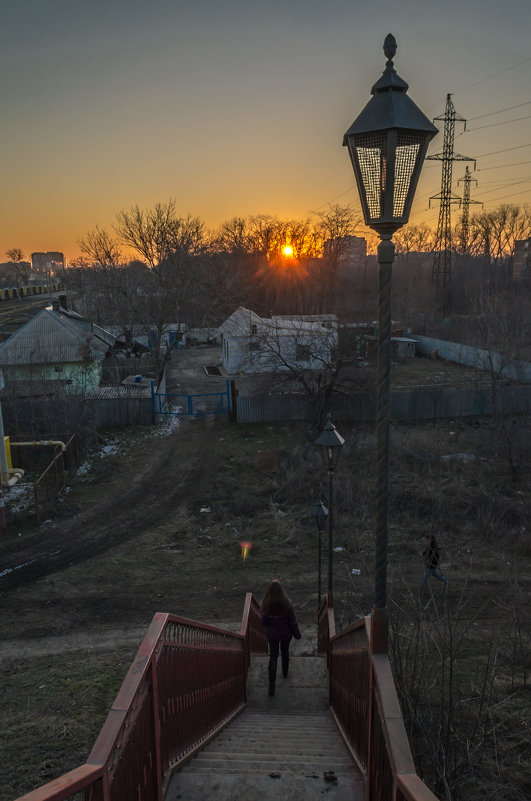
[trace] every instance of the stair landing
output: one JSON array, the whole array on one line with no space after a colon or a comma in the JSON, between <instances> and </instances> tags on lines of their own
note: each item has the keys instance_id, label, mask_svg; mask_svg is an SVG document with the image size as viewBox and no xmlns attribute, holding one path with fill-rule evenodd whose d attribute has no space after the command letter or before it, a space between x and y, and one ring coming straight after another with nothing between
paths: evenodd
<instances>
[{"instance_id":1,"label":"stair landing","mask_svg":"<svg viewBox=\"0 0 531 801\"><path fill-rule=\"evenodd\" d=\"M173 777L164 801L267 801L271 799L278 801L363 801L363 783L328 709L326 662L320 657L292 657L288 679L283 679L279 670L274 697L268 697L267 657L253 657L248 683L248 707Z\"/></svg>"}]
</instances>

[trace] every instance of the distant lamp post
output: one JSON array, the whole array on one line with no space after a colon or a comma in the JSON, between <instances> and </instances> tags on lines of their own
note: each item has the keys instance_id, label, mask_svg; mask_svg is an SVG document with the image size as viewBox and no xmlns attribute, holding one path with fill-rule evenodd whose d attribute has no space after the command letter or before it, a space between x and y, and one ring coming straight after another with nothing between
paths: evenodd
<instances>
[{"instance_id":1,"label":"distant lamp post","mask_svg":"<svg viewBox=\"0 0 531 801\"><path fill-rule=\"evenodd\" d=\"M328 523L328 586L327 591L332 597L333 587L333 536L334 514L334 485L333 480L335 468L337 467L341 453L341 449L345 440L339 433L331 421L331 416L329 413L328 420L321 434L315 442L315 445L319 446L321 455L328 470L329 480L329 500Z\"/></svg>"},{"instance_id":2,"label":"distant lamp post","mask_svg":"<svg viewBox=\"0 0 531 801\"><path fill-rule=\"evenodd\" d=\"M393 62L397 46L394 38L390 33L384 41L384 52L387 59L385 71L372 88L372 98L345 134L342 144L348 147L355 175L366 225L372 228L379 234L381 241L378 248L379 276L378 352L377 359L377 489L375 535L375 584L374 607L376 614L384 623L381 640L387 642L387 581L389 405L391 326L391 279L395 248L392 239L393 233L408 221L414 195L429 142L438 131L406 94L408 86L395 72Z\"/></svg>"},{"instance_id":3,"label":"distant lamp post","mask_svg":"<svg viewBox=\"0 0 531 801\"><path fill-rule=\"evenodd\" d=\"M311 513L315 520L318 532L318 605L320 608L321 602L321 566L322 544L322 534L324 527L326 518L328 515L328 510L320 500L311 508Z\"/></svg>"}]
</instances>

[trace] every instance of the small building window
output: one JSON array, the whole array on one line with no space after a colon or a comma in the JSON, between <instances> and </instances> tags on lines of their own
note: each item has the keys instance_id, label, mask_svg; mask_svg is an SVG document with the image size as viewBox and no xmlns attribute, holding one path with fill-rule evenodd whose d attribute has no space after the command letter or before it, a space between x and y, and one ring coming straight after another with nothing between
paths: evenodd
<instances>
[{"instance_id":1,"label":"small building window","mask_svg":"<svg viewBox=\"0 0 531 801\"><path fill-rule=\"evenodd\" d=\"M253 336L257 335L257 326L258 325L254 324L252 325L251 326L251 335Z\"/></svg>"},{"instance_id":2,"label":"small building window","mask_svg":"<svg viewBox=\"0 0 531 801\"><path fill-rule=\"evenodd\" d=\"M251 341L249 344L249 351L254 352L260 350L260 342L255 341Z\"/></svg>"},{"instance_id":3,"label":"small building window","mask_svg":"<svg viewBox=\"0 0 531 801\"><path fill-rule=\"evenodd\" d=\"M296 360L302 362L306 362L310 361L311 355L310 348L308 345L300 344L296 344Z\"/></svg>"}]
</instances>

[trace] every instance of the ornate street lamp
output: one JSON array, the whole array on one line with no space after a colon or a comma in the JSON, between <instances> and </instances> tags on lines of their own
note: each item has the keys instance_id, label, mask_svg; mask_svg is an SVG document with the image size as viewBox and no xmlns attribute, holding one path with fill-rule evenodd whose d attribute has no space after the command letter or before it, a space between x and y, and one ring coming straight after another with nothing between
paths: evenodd
<instances>
[{"instance_id":1,"label":"ornate street lamp","mask_svg":"<svg viewBox=\"0 0 531 801\"><path fill-rule=\"evenodd\" d=\"M376 230L382 239L390 239L395 230L407 223L414 195L429 142L438 131L407 95L408 84L397 75L392 61L397 49L396 41L390 33L384 41L384 52L388 60L383 75L372 87L372 98L344 135L343 144L348 147L357 183L366 224Z\"/></svg>"},{"instance_id":2,"label":"ornate street lamp","mask_svg":"<svg viewBox=\"0 0 531 801\"><path fill-rule=\"evenodd\" d=\"M318 531L318 603L319 609L321 604L321 563L322 541L322 533L325 524L325 520L328 515L328 510L320 500L311 508L311 513L315 520Z\"/></svg>"},{"instance_id":3,"label":"ornate street lamp","mask_svg":"<svg viewBox=\"0 0 531 801\"><path fill-rule=\"evenodd\" d=\"M396 41L390 33L384 41L384 52L387 59L385 71L371 89L372 98L344 135L343 144L348 147L355 175L366 225L376 230L381 240L378 249L379 273L378 351L377 362L377 489L375 535L375 590L373 623L375 617L382 621L380 643L386 651L387 635L387 581L389 405L391 326L391 279L395 248L391 239L394 232L408 221L414 195L429 142L438 131L407 95L408 84L397 75L392 61L396 52Z\"/></svg>"},{"instance_id":4,"label":"ornate street lamp","mask_svg":"<svg viewBox=\"0 0 531 801\"><path fill-rule=\"evenodd\" d=\"M339 461L341 450L345 440L339 433L331 421L331 416L329 413L328 420L321 434L315 442L315 445L319 446L321 455L328 470L329 480L328 546L328 592L331 598L332 594L333 574L332 560L333 548L334 499L334 493L333 478L335 469Z\"/></svg>"}]
</instances>

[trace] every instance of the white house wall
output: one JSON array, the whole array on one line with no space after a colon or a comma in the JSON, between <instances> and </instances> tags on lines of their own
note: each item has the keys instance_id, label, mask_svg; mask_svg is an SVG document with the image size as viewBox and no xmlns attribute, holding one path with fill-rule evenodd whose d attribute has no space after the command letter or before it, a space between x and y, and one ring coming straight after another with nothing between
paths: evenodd
<instances>
[{"instance_id":1,"label":"white house wall","mask_svg":"<svg viewBox=\"0 0 531 801\"><path fill-rule=\"evenodd\" d=\"M2 369L7 390L11 382L27 382L30 386L32 381L51 381L55 382L60 381L64 382L64 393L69 394L83 394L87 391L99 387L103 365L98 361L82 363L64 363L60 364L4 366Z\"/></svg>"},{"instance_id":2,"label":"white house wall","mask_svg":"<svg viewBox=\"0 0 531 801\"><path fill-rule=\"evenodd\" d=\"M221 349L222 364L227 373L232 374L242 373L251 374L289 370L291 366L303 369L316 370L320 369L331 360L332 350L337 344L337 335L335 331L316 334L280 335L268 340L263 337L237 337L223 334ZM297 351L302 347L307 347L309 351L309 358L305 359L298 357Z\"/></svg>"}]
</instances>

